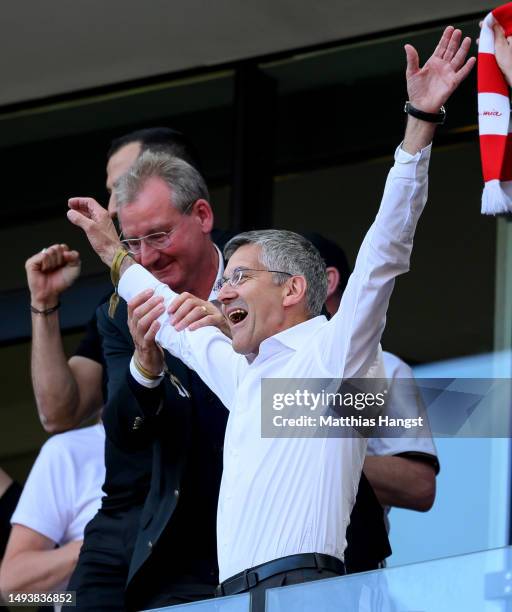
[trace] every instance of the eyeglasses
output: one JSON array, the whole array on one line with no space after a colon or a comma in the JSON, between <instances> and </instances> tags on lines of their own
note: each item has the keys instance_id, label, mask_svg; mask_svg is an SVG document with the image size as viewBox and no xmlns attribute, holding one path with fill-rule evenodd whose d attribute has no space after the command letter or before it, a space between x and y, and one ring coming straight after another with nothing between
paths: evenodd
<instances>
[{"instance_id":1,"label":"eyeglasses","mask_svg":"<svg viewBox=\"0 0 512 612\"><path fill-rule=\"evenodd\" d=\"M218 280L215 284L214 289L218 293L226 283L227 284L232 287L236 287L246 281L250 276L249 272L266 272L276 274L280 274L285 275L290 277L293 276L291 273L281 271L261 269L236 268L230 277L225 278L223 277Z\"/></svg>"},{"instance_id":2,"label":"eyeglasses","mask_svg":"<svg viewBox=\"0 0 512 612\"><path fill-rule=\"evenodd\" d=\"M173 240L173 236L179 227L183 223L184 219L183 217L171 230L152 233L141 237L122 239L121 243L126 245L131 254L139 255L142 249L142 242L156 250L162 250L170 246ZM182 212L182 216L186 215L196 201L192 201Z\"/></svg>"}]
</instances>

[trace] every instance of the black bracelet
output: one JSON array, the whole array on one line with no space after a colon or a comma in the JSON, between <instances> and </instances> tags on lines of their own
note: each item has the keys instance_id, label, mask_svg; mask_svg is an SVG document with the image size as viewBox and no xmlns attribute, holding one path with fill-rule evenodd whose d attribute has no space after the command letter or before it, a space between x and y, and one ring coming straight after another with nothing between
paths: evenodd
<instances>
[{"instance_id":1,"label":"black bracelet","mask_svg":"<svg viewBox=\"0 0 512 612\"><path fill-rule=\"evenodd\" d=\"M424 121L441 125L444 124L446 116L446 111L443 105L438 113L428 113L420 110L416 108L407 100L404 107L404 112L416 118Z\"/></svg>"},{"instance_id":2,"label":"black bracelet","mask_svg":"<svg viewBox=\"0 0 512 612\"><path fill-rule=\"evenodd\" d=\"M51 314L59 309L61 305L60 300L55 306L47 309L41 310L38 309L30 305L30 311L35 314L46 316L50 315Z\"/></svg>"}]
</instances>

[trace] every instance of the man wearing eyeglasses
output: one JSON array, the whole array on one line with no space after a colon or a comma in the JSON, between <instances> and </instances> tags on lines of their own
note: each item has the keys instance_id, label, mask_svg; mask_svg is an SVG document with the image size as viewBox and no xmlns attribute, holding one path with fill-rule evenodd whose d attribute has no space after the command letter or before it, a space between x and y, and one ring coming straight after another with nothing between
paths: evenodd
<instances>
[{"instance_id":1,"label":"man wearing eyeglasses","mask_svg":"<svg viewBox=\"0 0 512 612\"><path fill-rule=\"evenodd\" d=\"M193 518L180 509L168 530L163 529L171 518L184 481L193 469L185 460L200 442L207 456L208 481L205 496L203 524L208 527L203 556L184 579L176 598L180 602L211 596L217 581L215 534L215 514L222 463L221 449L227 415L225 409L198 379L190 385L186 369L175 367L162 386L165 401L173 404L184 418L178 425L182 453L177 453L178 443L167 457L154 456L158 465L165 462L167 469L157 476L169 484L157 505L149 492L153 455L154 434L139 416L137 399L124 382L134 347L126 322L126 304L120 304L112 319L105 313L104 332L110 334L111 342L107 343L98 335L96 315L88 326L86 334L75 355L68 362L63 349L57 307L59 297L78 277L80 270L79 254L63 245L55 245L28 259L26 266L33 308L40 312L33 312L32 376L40 416L45 429L52 433L76 427L103 408L102 375L107 374L110 380L110 400L103 410L107 436L105 449L106 475L102 508L85 530L84 544L69 588L77 591L77 608L91 612L136 609L173 602L172 580L181 581L169 563L148 563L154 548L160 549L161 532L174 540L167 554L180 560L183 543L177 538L192 533ZM168 192L165 207L171 214L171 218L158 217L158 224L139 234L137 226L128 237L155 234L140 241L130 239L130 248L136 250L155 274L207 297L211 288L204 289L193 281L201 275L215 279L221 261L217 250L206 233L189 241L179 235L193 214L191 205L182 212L171 206ZM194 150L183 135L167 128L151 128L129 134L114 141L108 154L107 188L110 193L116 181L146 149L167 157L172 154L198 165ZM127 440L118 434L116 406L122 406L132 417L126 428L134 435ZM135 548L142 508L147 500L148 513L160 514L143 519L146 539ZM196 411L207 406L207 419L200 433L208 432L208 437L197 440ZM211 223L212 213L208 203L202 202L200 217ZM107 210L113 218L117 213L115 199L111 193ZM157 583L159 571L166 572L167 584ZM108 361L104 360L105 343L111 350ZM26 542L20 542L19 553L28 547ZM122 390L116 394L115 381L120 382ZM48 368L48 355L52 353L52 365ZM77 549L71 563L76 564ZM158 205L159 192L154 194Z\"/></svg>"},{"instance_id":2,"label":"man wearing eyeglasses","mask_svg":"<svg viewBox=\"0 0 512 612\"><path fill-rule=\"evenodd\" d=\"M138 526L139 530L129 568L123 609L136 610L186 602L212 597L218 580L215 528L217 500L222 468L222 449L227 412L218 398L181 362L164 354L154 343L143 350L132 339L127 322L126 304L115 299L98 310L98 325L102 339L108 377L108 400L104 412L105 428L111 443L128 454L127 470L137 462L137 457L147 449L153 449L151 480ZM194 292L205 300L215 297L212 286L224 271L223 257L212 240L213 214L206 185L198 171L184 161L163 153L145 150L125 176L125 189L114 187L113 194L122 231L122 242L134 257L165 284ZM134 351L137 365L143 363L150 376L154 373L152 394L136 383L128 367ZM141 180L144 185L136 198L131 198L130 183ZM77 592L78 609L93 609L81 603ZM115 609L109 599L109 606L101 609Z\"/></svg>"},{"instance_id":3,"label":"man wearing eyeglasses","mask_svg":"<svg viewBox=\"0 0 512 612\"><path fill-rule=\"evenodd\" d=\"M273 230L243 233L230 241L224 252L229 261L217 296L229 325L231 340L213 326L190 330L187 326L205 306L187 294L178 295L126 255L101 208L89 198L71 199L68 220L83 228L96 252L120 279L119 292L128 301L137 352L131 364L133 377L148 388L157 374L142 350L147 339L155 340L197 372L230 410L224 448L224 464L217 520L220 595L251 591L255 610L264 610L265 589L344 573L345 532L361 472L366 444L363 438L262 438L260 434L261 382L263 378L339 378L383 376L379 342L383 331L387 307L396 276L408 270L414 231L426 200L430 144L447 99L474 66L474 57L465 62L471 39L461 40L461 31L448 27L427 64L420 70L417 51L407 44L408 123L402 147L398 148L377 217L365 238L338 312L328 322L319 315L327 294L325 265L315 248L302 237L289 232ZM165 313L170 302L171 320ZM137 195L137 184L129 187Z\"/></svg>"}]
</instances>

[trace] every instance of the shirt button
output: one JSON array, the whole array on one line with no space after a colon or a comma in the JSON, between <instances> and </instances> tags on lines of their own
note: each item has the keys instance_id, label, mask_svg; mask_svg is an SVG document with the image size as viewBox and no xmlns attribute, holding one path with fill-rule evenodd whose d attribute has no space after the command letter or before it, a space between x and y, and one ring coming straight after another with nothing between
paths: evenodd
<instances>
[{"instance_id":1,"label":"shirt button","mask_svg":"<svg viewBox=\"0 0 512 612\"><path fill-rule=\"evenodd\" d=\"M179 497L179 490L177 489L174 490L174 495L176 499Z\"/></svg>"},{"instance_id":2,"label":"shirt button","mask_svg":"<svg viewBox=\"0 0 512 612\"><path fill-rule=\"evenodd\" d=\"M148 548L151 549L152 549L153 545L152 541L150 539L148 542Z\"/></svg>"}]
</instances>

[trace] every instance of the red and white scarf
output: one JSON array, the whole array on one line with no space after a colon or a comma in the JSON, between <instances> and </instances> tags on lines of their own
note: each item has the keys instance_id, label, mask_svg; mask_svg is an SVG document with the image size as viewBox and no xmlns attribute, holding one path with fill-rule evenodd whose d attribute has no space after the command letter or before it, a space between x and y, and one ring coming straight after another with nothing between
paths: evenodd
<instances>
[{"instance_id":1,"label":"red and white scarf","mask_svg":"<svg viewBox=\"0 0 512 612\"><path fill-rule=\"evenodd\" d=\"M482 214L495 214L512 212L512 127L510 121L510 108L509 87L496 61L493 25L497 22L503 27L506 36L512 35L512 1L495 9L487 15L482 24L480 35L478 54L478 102L480 146L483 174L485 184L482 197Z\"/></svg>"}]
</instances>

